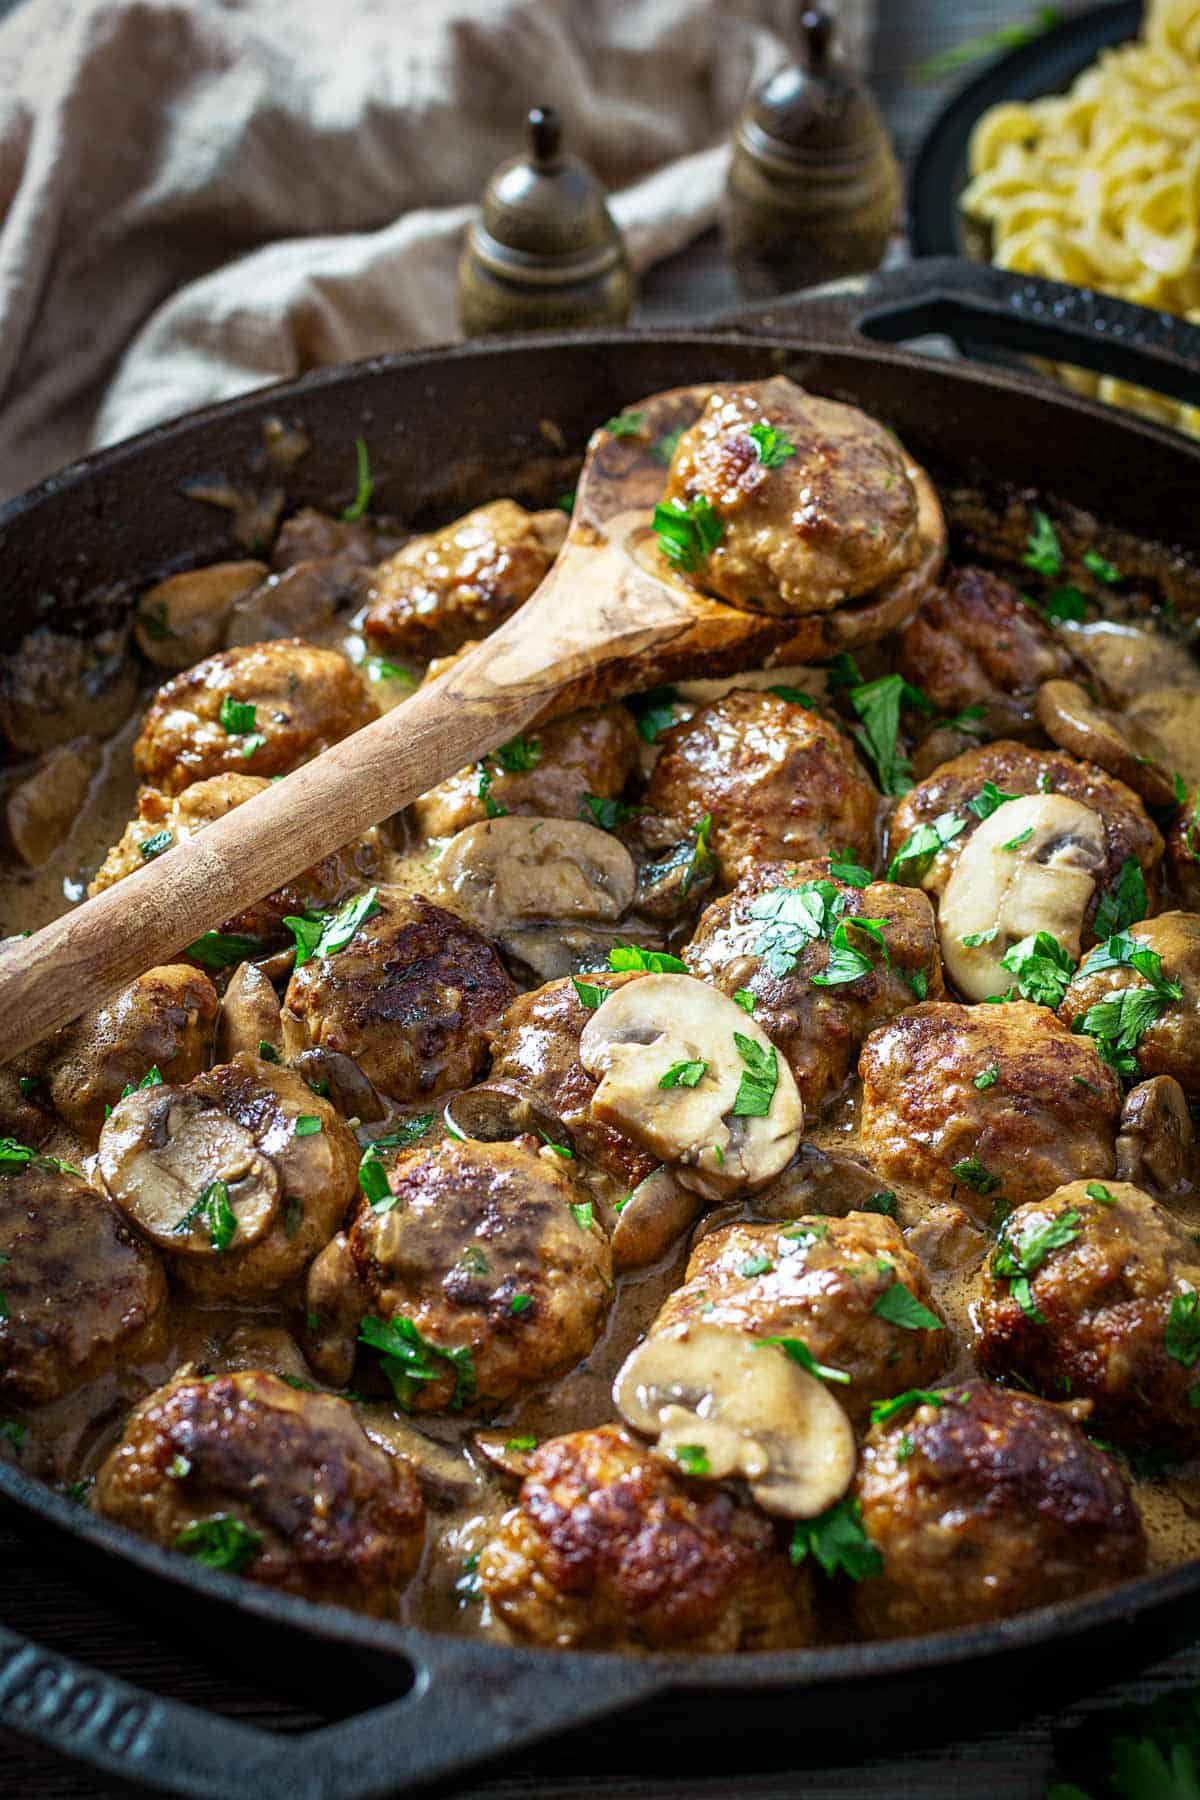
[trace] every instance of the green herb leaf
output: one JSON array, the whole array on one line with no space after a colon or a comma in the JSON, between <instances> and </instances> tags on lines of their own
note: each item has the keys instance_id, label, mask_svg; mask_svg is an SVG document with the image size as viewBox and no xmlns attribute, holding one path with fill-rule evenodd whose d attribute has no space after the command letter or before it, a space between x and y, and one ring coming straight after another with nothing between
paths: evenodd
<instances>
[{"instance_id":1,"label":"green herb leaf","mask_svg":"<svg viewBox=\"0 0 1200 1800\"><path fill-rule=\"evenodd\" d=\"M23 1425L11 1420L0 1421L0 1437L6 1438L11 1442L18 1453L22 1452L27 1436L27 1428Z\"/></svg>"},{"instance_id":2,"label":"green herb leaf","mask_svg":"<svg viewBox=\"0 0 1200 1800\"><path fill-rule=\"evenodd\" d=\"M1030 826L1019 832L1011 839L1001 845L1002 850L1008 852L1014 851L1032 837L1034 827Z\"/></svg>"},{"instance_id":3,"label":"green herb leaf","mask_svg":"<svg viewBox=\"0 0 1200 1800\"><path fill-rule=\"evenodd\" d=\"M886 920L850 916L838 923L832 934L829 960L824 971L811 976L811 984L821 986L843 985L875 972L875 964L870 955L850 942L849 931L855 930L863 934L880 948L883 966L890 966L890 955L882 930Z\"/></svg>"},{"instance_id":4,"label":"green herb leaf","mask_svg":"<svg viewBox=\"0 0 1200 1800\"><path fill-rule=\"evenodd\" d=\"M228 735L242 735L255 730L257 709L254 704L236 701L227 693L222 699L219 711L219 722Z\"/></svg>"},{"instance_id":5,"label":"green herb leaf","mask_svg":"<svg viewBox=\"0 0 1200 1800\"><path fill-rule=\"evenodd\" d=\"M594 1217L594 1209L591 1201L576 1203L569 1203L569 1210L573 1219L580 1229L588 1232L592 1229Z\"/></svg>"},{"instance_id":6,"label":"green herb leaf","mask_svg":"<svg viewBox=\"0 0 1200 1800\"><path fill-rule=\"evenodd\" d=\"M580 978L572 976L572 983L582 1005L589 1011L597 1010L609 996L609 989L584 982Z\"/></svg>"},{"instance_id":7,"label":"green herb leaf","mask_svg":"<svg viewBox=\"0 0 1200 1800\"><path fill-rule=\"evenodd\" d=\"M1045 1222L1030 1221L1019 1236L1010 1235L1008 1220L1001 1229L999 1240L991 1259L992 1272L998 1279L1009 1279L1011 1295L1031 1320L1041 1323L1045 1321L1033 1299L1029 1283L1052 1250L1068 1245L1080 1236L1080 1215L1072 1208Z\"/></svg>"},{"instance_id":8,"label":"green herb leaf","mask_svg":"<svg viewBox=\"0 0 1200 1800\"><path fill-rule=\"evenodd\" d=\"M911 1408L923 1405L929 1405L940 1408L950 1403L955 1397L947 1392L932 1390L910 1389L902 1393L873 1403L870 1410L870 1424L876 1425L885 1423L898 1414Z\"/></svg>"},{"instance_id":9,"label":"green herb leaf","mask_svg":"<svg viewBox=\"0 0 1200 1800\"><path fill-rule=\"evenodd\" d=\"M951 812L947 812L930 822L919 825L891 859L886 879L893 882L903 879L919 880L925 873L933 857L966 829L967 821Z\"/></svg>"},{"instance_id":10,"label":"green herb leaf","mask_svg":"<svg viewBox=\"0 0 1200 1800\"><path fill-rule=\"evenodd\" d=\"M450 1408L457 1412L477 1397L477 1386L472 1353L468 1346L445 1349L434 1344L422 1334L411 1319L400 1315L388 1323L368 1315L360 1321L359 1341L381 1352L381 1369L391 1385L398 1405L408 1412L422 1384L440 1378L444 1371L439 1365L447 1362L454 1370L454 1387Z\"/></svg>"},{"instance_id":11,"label":"green herb leaf","mask_svg":"<svg viewBox=\"0 0 1200 1800\"><path fill-rule=\"evenodd\" d=\"M755 1009L756 997L749 989L739 988L731 996L734 1001L743 1011L752 1016Z\"/></svg>"},{"instance_id":12,"label":"green herb leaf","mask_svg":"<svg viewBox=\"0 0 1200 1800\"><path fill-rule=\"evenodd\" d=\"M951 1172L955 1179L973 1191L985 1196L997 1190L1002 1184L1002 1178L995 1176L985 1168L976 1155L973 1154L969 1157L961 1159L951 1167Z\"/></svg>"},{"instance_id":13,"label":"green herb leaf","mask_svg":"<svg viewBox=\"0 0 1200 1800\"><path fill-rule=\"evenodd\" d=\"M508 809L497 802L492 795L493 776L482 762L477 764L478 778L476 797L484 804L485 816L489 819L493 819L508 816Z\"/></svg>"},{"instance_id":14,"label":"green herb leaf","mask_svg":"<svg viewBox=\"0 0 1200 1800\"><path fill-rule=\"evenodd\" d=\"M664 1072L659 1081L659 1089L669 1089L677 1087L696 1088L708 1070L708 1061L697 1059L679 1061L673 1064Z\"/></svg>"},{"instance_id":15,"label":"green herb leaf","mask_svg":"<svg viewBox=\"0 0 1200 1800\"><path fill-rule=\"evenodd\" d=\"M633 714L639 734L645 743L653 744L659 735L675 723L674 708L679 696L673 687L660 687L627 697L625 704Z\"/></svg>"},{"instance_id":16,"label":"green herb leaf","mask_svg":"<svg viewBox=\"0 0 1200 1800\"><path fill-rule=\"evenodd\" d=\"M681 883L681 894L686 896L690 889L696 882L707 879L716 868L716 859L711 847L712 815L705 814L697 828L695 840L690 859Z\"/></svg>"},{"instance_id":17,"label":"green herb leaf","mask_svg":"<svg viewBox=\"0 0 1200 1800\"><path fill-rule=\"evenodd\" d=\"M999 1065L993 1064L976 1075L973 1082L976 1089L982 1091L996 1084L999 1078Z\"/></svg>"},{"instance_id":18,"label":"green herb leaf","mask_svg":"<svg viewBox=\"0 0 1200 1800\"><path fill-rule=\"evenodd\" d=\"M758 421L749 428L748 435L755 445L758 460L763 467L770 469L778 467L797 454L795 447L783 430L775 428L765 421Z\"/></svg>"},{"instance_id":19,"label":"green herb leaf","mask_svg":"<svg viewBox=\"0 0 1200 1800\"><path fill-rule=\"evenodd\" d=\"M1075 964L1069 953L1048 933L1039 931L1015 943L1001 959L1001 966L1016 975L1019 994L1033 1003L1056 1009L1061 1003L1075 970Z\"/></svg>"},{"instance_id":20,"label":"green herb leaf","mask_svg":"<svg viewBox=\"0 0 1200 1800\"><path fill-rule=\"evenodd\" d=\"M173 842L173 832L169 829L164 829L155 833L141 842L138 847L141 857L147 861L152 860L170 848Z\"/></svg>"},{"instance_id":21,"label":"green herb leaf","mask_svg":"<svg viewBox=\"0 0 1200 1800\"><path fill-rule=\"evenodd\" d=\"M855 1582L880 1576L884 1567L882 1553L869 1539L861 1524L861 1504L856 1498L846 1497L814 1519L794 1523L789 1550L791 1564L799 1566L810 1554L828 1577L843 1574Z\"/></svg>"},{"instance_id":22,"label":"green herb leaf","mask_svg":"<svg viewBox=\"0 0 1200 1800\"><path fill-rule=\"evenodd\" d=\"M388 1148L407 1148L427 1131L433 1123L432 1112L407 1119L392 1132L373 1139L373 1147L377 1150Z\"/></svg>"},{"instance_id":23,"label":"green herb leaf","mask_svg":"<svg viewBox=\"0 0 1200 1800\"><path fill-rule=\"evenodd\" d=\"M863 724L854 731L855 739L875 768L881 789L885 794L896 795L908 792L913 786L911 764L900 754L897 741L902 700L913 698L916 691L896 673L854 687L849 694L850 703Z\"/></svg>"},{"instance_id":24,"label":"green herb leaf","mask_svg":"<svg viewBox=\"0 0 1200 1800\"><path fill-rule=\"evenodd\" d=\"M675 453L679 440L683 434L684 428L682 426L660 436L652 447L652 454L664 467L669 467Z\"/></svg>"},{"instance_id":25,"label":"green herb leaf","mask_svg":"<svg viewBox=\"0 0 1200 1800\"><path fill-rule=\"evenodd\" d=\"M734 1041L745 1068L742 1074L732 1110L735 1117L766 1117L769 1113L778 1080L777 1051L773 1045L765 1048L754 1040L739 1033L734 1033Z\"/></svg>"},{"instance_id":26,"label":"green herb leaf","mask_svg":"<svg viewBox=\"0 0 1200 1800\"><path fill-rule=\"evenodd\" d=\"M848 852L846 858L830 858L830 873L833 878L859 889L867 888L874 879L870 871L848 859Z\"/></svg>"},{"instance_id":27,"label":"green herb leaf","mask_svg":"<svg viewBox=\"0 0 1200 1800\"><path fill-rule=\"evenodd\" d=\"M298 969L311 959L330 956L344 950L363 923L380 911L377 887L373 886L345 903L332 914L319 915L314 919L292 916L285 917L283 922L292 931L296 945L295 965Z\"/></svg>"},{"instance_id":28,"label":"green herb leaf","mask_svg":"<svg viewBox=\"0 0 1200 1800\"><path fill-rule=\"evenodd\" d=\"M867 1197L861 1204L858 1210L869 1213L874 1213L895 1218L897 1211L897 1198L895 1192L890 1190L880 1190Z\"/></svg>"},{"instance_id":29,"label":"green herb leaf","mask_svg":"<svg viewBox=\"0 0 1200 1800\"><path fill-rule=\"evenodd\" d=\"M122 1090L119 1098L123 1100L137 1091L148 1089L163 1084L163 1077L157 1065L153 1064L136 1083L128 1083Z\"/></svg>"},{"instance_id":30,"label":"green herb leaf","mask_svg":"<svg viewBox=\"0 0 1200 1800\"><path fill-rule=\"evenodd\" d=\"M619 800L590 794L584 795L579 811L579 817L603 830L611 832L636 813L637 809Z\"/></svg>"},{"instance_id":31,"label":"green herb leaf","mask_svg":"<svg viewBox=\"0 0 1200 1800\"><path fill-rule=\"evenodd\" d=\"M360 1189L370 1204L373 1212L381 1214L391 1210L397 1203L398 1197L392 1193L386 1171L374 1144L368 1144L362 1154L359 1165L358 1176Z\"/></svg>"},{"instance_id":32,"label":"green herb leaf","mask_svg":"<svg viewBox=\"0 0 1200 1800\"><path fill-rule=\"evenodd\" d=\"M942 1321L928 1308L903 1284L897 1281L888 1287L877 1297L871 1309L874 1314L905 1330L945 1330Z\"/></svg>"},{"instance_id":33,"label":"green herb leaf","mask_svg":"<svg viewBox=\"0 0 1200 1800\"><path fill-rule=\"evenodd\" d=\"M799 1339L787 1336L773 1336L756 1340L757 1347L777 1347L793 1362L815 1377L836 1385L849 1385L852 1379L848 1372L819 1363L805 1343Z\"/></svg>"},{"instance_id":34,"label":"green herb leaf","mask_svg":"<svg viewBox=\"0 0 1200 1800\"><path fill-rule=\"evenodd\" d=\"M301 1138L306 1137L320 1133L322 1129L321 1119L315 1115L301 1114L295 1118L294 1133L296 1137Z\"/></svg>"},{"instance_id":35,"label":"green herb leaf","mask_svg":"<svg viewBox=\"0 0 1200 1800\"><path fill-rule=\"evenodd\" d=\"M639 411L634 410L621 413L607 420L603 428L611 435L619 438L640 436L644 429L644 415Z\"/></svg>"},{"instance_id":36,"label":"green herb leaf","mask_svg":"<svg viewBox=\"0 0 1200 1800\"><path fill-rule=\"evenodd\" d=\"M536 1435L530 1434L524 1434L507 1439L504 1446L506 1453L525 1453L536 1449L539 1441Z\"/></svg>"},{"instance_id":37,"label":"green herb leaf","mask_svg":"<svg viewBox=\"0 0 1200 1800\"><path fill-rule=\"evenodd\" d=\"M1054 577L1060 573L1062 565L1062 553L1053 523L1044 511L1036 508L1032 512L1033 525L1027 539L1027 547L1022 559L1025 566L1048 577Z\"/></svg>"},{"instance_id":38,"label":"green herb leaf","mask_svg":"<svg viewBox=\"0 0 1200 1800\"><path fill-rule=\"evenodd\" d=\"M799 705L809 709L816 709L820 704L814 697L799 689L785 684L778 684L768 687L766 691L787 702Z\"/></svg>"},{"instance_id":39,"label":"green herb leaf","mask_svg":"<svg viewBox=\"0 0 1200 1800\"><path fill-rule=\"evenodd\" d=\"M1095 550L1084 551L1082 559L1084 565L1098 580L1107 585L1115 585L1123 579L1120 570Z\"/></svg>"},{"instance_id":40,"label":"green herb leaf","mask_svg":"<svg viewBox=\"0 0 1200 1800\"><path fill-rule=\"evenodd\" d=\"M738 1267L738 1273L744 1277L750 1279L772 1271L774 1267L772 1259L764 1253L757 1253L745 1259Z\"/></svg>"},{"instance_id":41,"label":"green herb leaf","mask_svg":"<svg viewBox=\"0 0 1200 1800\"><path fill-rule=\"evenodd\" d=\"M674 567L686 572L694 571L718 545L724 534L725 526L706 496L699 495L689 503L675 498L656 506L653 517L653 527L661 552Z\"/></svg>"},{"instance_id":42,"label":"green herb leaf","mask_svg":"<svg viewBox=\"0 0 1200 1800\"><path fill-rule=\"evenodd\" d=\"M831 881L816 880L789 887L773 888L751 901L748 909L749 917L764 922L766 928L753 944L754 953L762 957L769 971L780 979L792 973L801 954L808 944L830 934L847 905L847 899Z\"/></svg>"},{"instance_id":43,"label":"green herb leaf","mask_svg":"<svg viewBox=\"0 0 1200 1800\"><path fill-rule=\"evenodd\" d=\"M537 738L528 738L523 734L519 734L489 754L505 773L527 773L536 767L541 757L541 743Z\"/></svg>"},{"instance_id":44,"label":"green herb leaf","mask_svg":"<svg viewBox=\"0 0 1200 1800\"><path fill-rule=\"evenodd\" d=\"M273 1044L264 1039L259 1039L257 1054L260 1059L268 1063L277 1064L281 1061L279 1051Z\"/></svg>"},{"instance_id":45,"label":"green herb leaf","mask_svg":"<svg viewBox=\"0 0 1200 1800\"><path fill-rule=\"evenodd\" d=\"M826 667L827 686L831 692L836 692L854 687L863 683L863 676L852 654L842 650L834 656Z\"/></svg>"},{"instance_id":46,"label":"green herb leaf","mask_svg":"<svg viewBox=\"0 0 1200 1800\"><path fill-rule=\"evenodd\" d=\"M1165 1351L1172 1360L1189 1369L1200 1359L1200 1298L1195 1291L1186 1289L1173 1295L1165 1333Z\"/></svg>"},{"instance_id":47,"label":"green herb leaf","mask_svg":"<svg viewBox=\"0 0 1200 1800\"><path fill-rule=\"evenodd\" d=\"M694 1444L679 1444L670 1446L669 1454L672 1460L677 1463L684 1474L696 1478L708 1476L710 1470L708 1455L703 1446Z\"/></svg>"},{"instance_id":48,"label":"green herb leaf","mask_svg":"<svg viewBox=\"0 0 1200 1800\"><path fill-rule=\"evenodd\" d=\"M364 517L371 500L374 486L370 470L368 451L365 439L360 436L355 439L356 471L356 497L342 512L342 521L353 522Z\"/></svg>"},{"instance_id":49,"label":"green herb leaf","mask_svg":"<svg viewBox=\"0 0 1200 1800\"><path fill-rule=\"evenodd\" d=\"M609 969L615 972L634 970L662 973L688 973L687 966L682 960L667 952L650 950L637 946L614 946L609 953Z\"/></svg>"},{"instance_id":50,"label":"green herb leaf","mask_svg":"<svg viewBox=\"0 0 1200 1800\"><path fill-rule=\"evenodd\" d=\"M173 1235L186 1235L196 1228L203 1227L213 1252L220 1254L227 1250L238 1229L237 1219L230 1206L227 1183L219 1178L207 1183L200 1196L173 1227Z\"/></svg>"},{"instance_id":51,"label":"green herb leaf","mask_svg":"<svg viewBox=\"0 0 1200 1800\"><path fill-rule=\"evenodd\" d=\"M188 946L183 954L205 966L219 969L248 960L262 953L265 947L260 940L248 936L209 931Z\"/></svg>"},{"instance_id":52,"label":"green herb leaf","mask_svg":"<svg viewBox=\"0 0 1200 1800\"><path fill-rule=\"evenodd\" d=\"M373 682L388 681L412 690L418 686L417 677L407 669L389 660L379 656L372 656L367 659L368 678Z\"/></svg>"},{"instance_id":53,"label":"green herb leaf","mask_svg":"<svg viewBox=\"0 0 1200 1800\"><path fill-rule=\"evenodd\" d=\"M1000 789L990 780L985 780L980 792L967 803L968 809L975 813L980 820L987 820L1003 804L1018 799L1018 795Z\"/></svg>"},{"instance_id":54,"label":"green herb leaf","mask_svg":"<svg viewBox=\"0 0 1200 1800\"><path fill-rule=\"evenodd\" d=\"M1108 1206L1115 1206L1116 1198L1103 1183L1095 1182L1089 1182L1086 1187L1085 1191L1088 1197L1097 1203Z\"/></svg>"},{"instance_id":55,"label":"green herb leaf","mask_svg":"<svg viewBox=\"0 0 1200 1800\"><path fill-rule=\"evenodd\" d=\"M520 1316L529 1311L533 1306L533 1297L526 1293L519 1293L512 1297L509 1310L512 1316Z\"/></svg>"},{"instance_id":56,"label":"green herb leaf","mask_svg":"<svg viewBox=\"0 0 1200 1800\"><path fill-rule=\"evenodd\" d=\"M1148 898L1143 873L1135 857L1129 856L1124 860L1113 887L1105 891L1097 907L1092 929L1098 939L1108 938L1146 917Z\"/></svg>"},{"instance_id":57,"label":"green herb leaf","mask_svg":"<svg viewBox=\"0 0 1200 1800\"><path fill-rule=\"evenodd\" d=\"M183 1528L174 1539L174 1547L185 1552L205 1567L233 1572L240 1572L256 1555L262 1543L262 1534L248 1527L241 1519L229 1514L218 1513L207 1518L193 1521Z\"/></svg>"}]
</instances>

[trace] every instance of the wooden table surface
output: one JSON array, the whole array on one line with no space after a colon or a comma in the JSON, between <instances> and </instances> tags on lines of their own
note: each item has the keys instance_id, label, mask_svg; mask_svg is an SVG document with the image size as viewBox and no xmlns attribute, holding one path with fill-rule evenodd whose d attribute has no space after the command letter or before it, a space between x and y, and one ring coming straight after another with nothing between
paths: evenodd
<instances>
[{"instance_id":1,"label":"wooden table surface","mask_svg":"<svg viewBox=\"0 0 1200 1800\"><path fill-rule=\"evenodd\" d=\"M33 1552L0 1518L0 1605L6 1623L31 1638L152 1690L289 1735L322 1722L264 1683L259 1687L188 1647L185 1636L148 1635L146 1629L92 1595L44 1553ZM884 1761L850 1769L811 1771L783 1768L775 1774L738 1777L737 1800L891 1800L902 1793L909 1800L1039 1800L1056 1765L1056 1748L1091 1714L1200 1682L1199 1648L1178 1655L1134 1680L1118 1684L1080 1706L1015 1725L1004 1716L1003 1695L996 1695L998 1730L978 1740L951 1743L932 1753L904 1754L900 1747ZM913 80L913 70L937 50L1034 10L1004 0L880 0L873 76L900 152L908 152L946 84ZM729 1800L730 1778L562 1776L548 1773L532 1755L493 1777L456 1790L462 1800L683 1800ZM653 273L646 284L642 317L652 322L707 313L733 301L735 291L714 239L710 239ZM0 1731L0 1791L16 1800L110 1800L127 1790L50 1756L17 1737Z\"/></svg>"}]
</instances>

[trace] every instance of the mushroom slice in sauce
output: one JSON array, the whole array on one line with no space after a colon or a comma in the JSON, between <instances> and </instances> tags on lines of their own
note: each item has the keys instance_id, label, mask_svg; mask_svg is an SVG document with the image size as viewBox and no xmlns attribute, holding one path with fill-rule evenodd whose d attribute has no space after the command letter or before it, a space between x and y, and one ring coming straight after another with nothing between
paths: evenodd
<instances>
[{"instance_id":1,"label":"mushroom slice in sauce","mask_svg":"<svg viewBox=\"0 0 1200 1800\"><path fill-rule=\"evenodd\" d=\"M573 1153L572 1137L563 1121L534 1090L515 1080L497 1077L450 1096L442 1112L450 1134L487 1142L508 1141L535 1131L544 1142Z\"/></svg>"},{"instance_id":2,"label":"mushroom slice in sauce","mask_svg":"<svg viewBox=\"0 0 1200 1800\"><path fill-rule=\"evenodd\" d=\"M180 672L214 652L221 644L226 619L234 602L254 589L270 573L265 564L253 559L212 564L167 577L142 595L135 617L135 634L139 648L153 665Z\"/></svg>"},{"instance_id":3,"label":"mushroom slice in sauce","mask_svg":"<svg viewBox=\"0 0 1200 1800\"><path fill-rule=\"evenodd\" d=\"M1012 984L1001 960L1014 943L1041 930L1048 933L1077 960L1084 917L1106 855L1105 826L1096 811L1060 794L1021 796L998 807L964 844L939 905L939 933L944 964L955 986L971 1001L982 1001Z\"/></svg>"},{"instance_id":4,"label":"mushroom slice in sauce","mask_svg":"<svg viewBox=\"0 0 1200 1800\"><path fill-rule=\"evenodd\" d=\"M1160 1075L1139 1083L1126 1095L1115 1145L1117 1179L1140 1187L1165 1200L1179 1197L1191 1189L1190 1171L1194 1145L1194 1127L1183 1090L1172 1076Z\"/></svg>"},{"instance_id":5,"label":"mushroom slice in sauce","mask_svg":"<svg viewBox=\"0 0 1200 1800\"><path fill-rule=\"evenodd\" d=\"M620 1208L610 1239L615 1271L644 1267L657 1260L693 1223L704 1206L703 1197L681 1185L672 1171L664 1165L651 1172L634 1188Z\"/></svg>"},{"instance_id":6,"label":"mushroom slice in sauce","mask_svg":"<svg viewBox=\"0 0 1200 1800\"><path fill-rule=\"evenodd\" d=\"M240 1250L261 1239L278 1213L283 1185L275 1162L260 1152L251 1133L211 1101L184 1089L161 1085L138 1090L121 1101L102 1131L98 1159L105 1185L118 1206L143 1233L162 1248L190 1254L218 1254L234 1240ZM237 1224L224 1243L220 1220L223 1206ZM206 1196L214 1212L205 1211Z\"/></svg>"},{"instance_id":7,"label":"mushroom slice in sauce","mask_svg":"<svg viewBox=\"0 0 1200 1800\"><path fill-rule=\"evenodd\" d=\"M271 1061L279 1057L282 1040L281 1009L275 987L258 966L250 961L239 964L222 997L218 1019L216 1044L218 1061L227 1062L240 1053L258 1056L263 1054L261 1046L268 1045L275 1054Z\"/></svg>"},{"instance_id":8,"label":"mushroom slice in sauce","mask_svg":"<svg viewBox=\"0 0 1200 1800\"><path fill-rule=\"evenodd\" d=\"M1042 684L1037 697L1037 716L1043 728L1054 744L1076 756L1099 766L1137 792L1151 806L1170 806L1174 800L1174 788L1166 749L1154 733L1129 714L1117 714L1094 702L1079 683L1056 679Z\"/></svg>"},{"instance_id":9,"label":"mushroom slice in sauce","mask_svg":"<svg viewBox=\"0 0 1200 1800\"><path fill-rule=\"evenodd\" d=\"M510 816L477 823L456 834L445 846L436 870L445 903L493 938L518 922L540 919L590 919L615 921L633 902L637 873L628 849L609 833L578 821Z\"/></svg>"},{"instance_id":10,"label":"mushroom slice in sauce","mask_svg":"<svg viewBox=\"0 0 1200 1800\"><path fill-rule=\"evenodd\" d=\"M740 1476L748 1481L752 1497L769 1513L803 1519L821 1514L844 1494L855 1472L856 1452L853 1430L845 1411L824 1384L775 1346L711 1326L684 1326L650 1336L629 1355L617 1376L613 1391L616 1405L629 1427L657 1441L659 1451L688 1475L717 1480Z\"/></svg>"},{"instance_id":11,"label":"mushroom slice in sauce","mask_svg":"<svg viewBox=\"0 0 1200 1800\"><path fill-rule=\"evenodd\" d=\"M592 1114L674 1168L680 1183L713 1200L760 1188L781 1171L796 1150L803 1127L803 1107L791 1070L761 1028L732 1000L692 976L653 973L610 992L590 1017L580 1038L580 1062L600 1082L591 1101Z\"/></svg>"}]
</instances>

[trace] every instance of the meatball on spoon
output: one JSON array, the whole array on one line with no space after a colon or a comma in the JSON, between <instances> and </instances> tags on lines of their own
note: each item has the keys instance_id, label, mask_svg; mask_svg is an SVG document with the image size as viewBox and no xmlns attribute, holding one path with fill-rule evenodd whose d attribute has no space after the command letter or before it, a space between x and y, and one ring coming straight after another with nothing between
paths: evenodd
<instances>
[{"instance_id":1,"label":"meatball on spoon","mask_svg":"<svg viewBox=\"0 0 1200 1800\"><path fill-rule=\"evenodd\" d=\"M815 398L780 376L758 384L674 390L645 400L591 440L564 549L534 595L500 628L399 707L341 740L253 799L0 956L0 1000L6 1025L0 1060L23 1051L148 967L166 962L178 951L526 727L555 714L700 672L710 676L778 662L821 660L906 624L939 570L945 547L945 525L931 481L884 429L854 408ZM874 553L886 530L887 555Z\"/></svg>"}]
</instances>

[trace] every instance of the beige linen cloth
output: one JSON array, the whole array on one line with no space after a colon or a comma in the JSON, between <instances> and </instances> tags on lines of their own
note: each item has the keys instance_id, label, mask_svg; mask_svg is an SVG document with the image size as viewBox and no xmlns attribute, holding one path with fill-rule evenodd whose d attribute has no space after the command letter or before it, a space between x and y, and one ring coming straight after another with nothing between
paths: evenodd
<instances>
[{"instance_id":1,"label":"beige linen cloth","mask_svg":"<svg viewBox=\"0 0 1200 1800\"><path fill-rule=\"evenodd\" d=\"M571 148L589 160L609 189L639 271L712 224L726 166L723 142L748 89L782 63L797 0L27 0L0 25L0 498L84 453L193 407L322 365L457 337L455 269L463 226L493 165L520 147L525 110L550 101L564 114ZM862 62L871 0L839 0L839 36L849 59Z\"/></svg>"}]
</instances>

